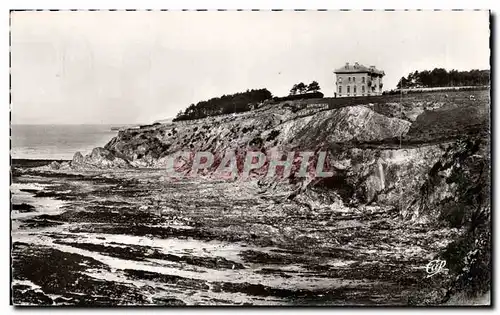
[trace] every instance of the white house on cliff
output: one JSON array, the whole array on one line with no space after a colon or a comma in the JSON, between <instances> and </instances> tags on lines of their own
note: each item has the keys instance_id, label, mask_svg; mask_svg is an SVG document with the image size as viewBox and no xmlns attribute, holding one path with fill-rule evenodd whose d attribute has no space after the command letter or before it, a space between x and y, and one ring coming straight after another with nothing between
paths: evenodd
<instances>
[{"instance_id":1,"label":"white house on cliff","mask_svg":"<svg viewBox=\"0 0 500 315\"><path fill-rule=\"evenodd\" d=\"M381 95L382 93L383 84L382 79L385 74L384 71L376 69L375 66L367 67L356 62L353 66L347 63L342 67L335 70L334 72L336 76L335 83L336 81L336 88L335 95L338 97L349 97L366 96Z\"/></svg>"}]
</instances>

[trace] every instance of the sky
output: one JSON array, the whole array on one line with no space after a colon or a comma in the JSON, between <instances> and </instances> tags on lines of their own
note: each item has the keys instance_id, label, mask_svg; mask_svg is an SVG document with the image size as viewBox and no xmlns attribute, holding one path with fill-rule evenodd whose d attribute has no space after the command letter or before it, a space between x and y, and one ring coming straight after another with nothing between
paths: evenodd
<instances>
[{"instance_id":1,"label":"sky","mask_svg":"<svg viewBox=\"0 0 500 315\"><path fill-rule=\"evenodd\" d=\"M11 13L11 107L13 124L120 124L147 123L172 117L192 103L223 95L253 89L266 88L277 96L287 95L294 83L318 81L325 97L334 96L334 70L348 62L374 66L385 71L384 89L394 89L400 78L415 70L431 70L436 67L461 70L489 69L489 15L488 11L274 11L257 12L247 11L206 12L158 11L76 11L42 12L21 11Z\"/></svg>"}]
</instances>

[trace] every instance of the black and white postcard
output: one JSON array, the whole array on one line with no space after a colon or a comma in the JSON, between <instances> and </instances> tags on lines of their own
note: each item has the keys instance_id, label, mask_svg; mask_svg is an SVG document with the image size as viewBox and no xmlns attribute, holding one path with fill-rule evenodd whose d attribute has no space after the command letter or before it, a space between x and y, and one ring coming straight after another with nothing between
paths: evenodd
<instances>
[{"instance_id":1,"label":"black and white postcard","mask_svg":"<svg viewBox=\"0 0 500 315\"><path fill-rule=\"evenodd\" d=\"M137 10L15 10L10 12L11 178L10 194L11 304L15 306L371 306L444 306L489 305L492 284L491 165L490 11L484 10L443 11L237 10Z\"/></svg>"}]
</instances>

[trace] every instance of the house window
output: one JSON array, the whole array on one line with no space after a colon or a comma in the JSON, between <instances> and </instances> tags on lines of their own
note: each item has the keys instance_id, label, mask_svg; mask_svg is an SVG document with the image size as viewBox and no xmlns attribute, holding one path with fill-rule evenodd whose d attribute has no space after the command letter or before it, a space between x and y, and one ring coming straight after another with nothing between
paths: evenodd
<instances>
[{"instance_id":1,"label":"house window","mask_svg":"<svg viewBox=\"0 0 500 315\"><path fill-rule=\"evenodd\" d=\"M339 83L342 83L342 77L339 77L338 80Z\"/></svg>"},{"instance_id":2,"label":"house window","mask_svg":"<svg viewBox=\"0 0 500 315\"><path fill-rule=\"evenodd\" d=\"M347 93L350 93L350 86L347 86Z\"/></svg>"},{"instance_id":3,"label":"house window","mask_svg":"<svg viewBox=\"0 0 500 315\"><path fill-rule=\"evenodd\" d=\"M355 77L353 77L353 82L355 82Z\"/></svg>"},{"instance_id":4,"label":"house window","mask_svg":"<svg viewBox=\"0 0 500 315\"><path fill-rule=\"evenodd\" d=\"M362 77L362 83L365 83L365 77Z\"/></svg>"},{"instance_id":5,"label":"house window","mask_svg":"<svg viewBox=\"0 0 500 315\"><path fill-rule=\"evenodd\" d=\"M365 87L366 86L362 85L362 93L365 93ZM363 77L363 79L364 79L364 78Z\"/></svg>"},{"instance_id":6,"label":"house window","mask_svg":"<svg viewBox=\"0 0 500 315\"><path fill-rule=\"evenodd\" d=\"M341 94L342 92L342 86L339 86L338 89L338 93Z\"/></svg>"},{"instance_id":7,"label":"house window","mask_svg":"<svg viewBox=\"0 0 500 315\"><path fill-rule=\"evenodd\" d=\"M353 87L353 93L356 94L357 92L357 88L355 84Z\"/></svg>"},{"instance_id":8,"label":"house window","mask_svg":"<svg viewBox=\"0 0 500 315\"><path fill-rule=\"evenodd\" d=\"M351 77L348 77L348 82L351 82Z\"/></svg>"}]
</instances>

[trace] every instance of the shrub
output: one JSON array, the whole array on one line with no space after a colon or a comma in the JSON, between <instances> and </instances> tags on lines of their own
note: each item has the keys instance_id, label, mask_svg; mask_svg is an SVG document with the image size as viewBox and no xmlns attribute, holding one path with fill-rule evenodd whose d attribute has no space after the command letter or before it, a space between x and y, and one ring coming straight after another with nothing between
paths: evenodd
<instances>
[{"instance_id":1,"label":"shrub","mask_svg":"<svg viewBox=\"0 0 500 315\"><path fill-rule=\"evenodd\" d=\"M212 98L207 101L201 101L196 104L192 104L185 110L180 112L172 121L177 121L198 119L216 115L236 113L243 112L251 110L251 104L260 103L272 97L271 92L264 88L265 89L249 90L241 93L237 93L230 95L224 95L221 97Z\"/></svg>"},{"instance_id":2,"label":"shrub","mask_svg":"<svg viewBox=\"0 0 500 315\"><path fill-rule=\"evenodd\" d=\"M273 101L279 102L281 101L296 100L302 99L319 98L323 98L324 96L324 94L320 92L314 92L312 93L307 93L294 95L290 95L285 97L275 97L274 96Z\"/></svg>"},{"instance_id":3,"label":"shrub","mask_svg":"<svg viewBox=\"0 0 500 315\"><path fill-rule=\"evenodd\" d=\"M266 141L273 141L280 133L280 131L276 130L275 130L271 131L271 132L266 139Z\"/></svg>"},{"instance_id":4,"label":"shrub","mask_svg":"<svg viewBox=\"0 0 500 315\"><path fill-rule=\"evenodd\" d=\"M252 141L250 141L249 145L254 146L260 146L264 143L263 139L259 136L255 137Z\"/></svg>"}]
</instances>

